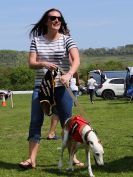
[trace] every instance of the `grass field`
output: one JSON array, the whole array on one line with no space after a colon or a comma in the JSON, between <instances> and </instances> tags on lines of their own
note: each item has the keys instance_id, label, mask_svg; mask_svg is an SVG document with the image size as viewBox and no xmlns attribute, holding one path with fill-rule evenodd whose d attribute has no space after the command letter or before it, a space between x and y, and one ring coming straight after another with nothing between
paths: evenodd
<instances>
[{"instance_id":1,"label":"grass field","mask_svg":"<svg viewBox=\"0 0 133 177\"><path fill-rule=\"evenodd\" d=\"M82 169L76 168L74 172L66 172L68 157L67 150L65 151L64 158L64 165L62 173L59 174L57 166L59 156L59 152L58 148L61 144L61 140L54 141L50 141L46 140L48 130L50 121L49 117L46 116L42 131L42 139L40 149L38 154L37 163L37 169L33 170L24 171L19 168L17 164L22 160L24 160L27 158L28 148L27 138L29 125L30 109L31 95L14 95L14 108L12 109L10 105L10 100L7 101L7 107L0 106L0 177L58 177L56 176L64 177L68 176L75 177L86 177L88 176L86 167ZM96 166L92 156L92 165L93 171L96 177L133 177L133 100L130 104L127 99L120 99L109 101L105 101L101 99L96 98L94 105L90 104L89 100L87 95L78 97L78 99L82 107L86 111L88 121L90 120L92 126L98 133L98 135L101 140L104 147L105 152L104 157L105 166L101 168ZM80 150L78 153L78 158L85 162L84 150ZM79 114L79 109L73 108L73 114ZM57 134L60 135L61 130L60 125L58 125Z\"/></svg>"}]
</instances>

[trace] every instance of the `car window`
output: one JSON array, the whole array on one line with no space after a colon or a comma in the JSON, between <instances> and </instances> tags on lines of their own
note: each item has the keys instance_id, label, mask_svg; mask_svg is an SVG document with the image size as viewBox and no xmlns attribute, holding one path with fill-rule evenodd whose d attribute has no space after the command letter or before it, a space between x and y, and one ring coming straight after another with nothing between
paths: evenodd
<instances>
[{"instance_id":1,"label":"car window","mask_svg":"<svg viewBox=\"0 0 133 177\"><path fill-rule=\"evenodd\" d=\"M124 84L124 79L113 79L108 83L117 84Z\"/></svg>"}]
</instances>

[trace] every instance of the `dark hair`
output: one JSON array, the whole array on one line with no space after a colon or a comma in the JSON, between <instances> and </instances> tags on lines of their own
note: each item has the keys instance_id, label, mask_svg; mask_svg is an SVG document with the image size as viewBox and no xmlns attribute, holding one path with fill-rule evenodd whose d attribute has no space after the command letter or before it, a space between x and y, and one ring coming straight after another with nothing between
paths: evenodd
<instances>
[{"instance_id":1,"label":"dark hair","mask_svg":"<svg viewBox=\"0 0 133 177\"><path fill-rule=\"evenodd\" d=\"M52 11L56 11L60 13L62 19L61 26L59 30L59 32L63 34L70 35L69 31L70 32L67 26L67 23L66 23L62 14L58 9L53 8L51 9L50 9L44 13L44 14L39 21L35 24L34 23L34 27L31 29L30 33L30 37L33 36L38 36L47 34L47 28L48 14Z\"/></svg>"},{"instance_id":2,"label":"dark hair","mask_svg":"<svg viewBox=\"0 0 133 177\"><path fill-rule=\"evenodd\" d=\"M90 75L90 78L93 78L93 75Z\"/></svg>"}]
</instances>

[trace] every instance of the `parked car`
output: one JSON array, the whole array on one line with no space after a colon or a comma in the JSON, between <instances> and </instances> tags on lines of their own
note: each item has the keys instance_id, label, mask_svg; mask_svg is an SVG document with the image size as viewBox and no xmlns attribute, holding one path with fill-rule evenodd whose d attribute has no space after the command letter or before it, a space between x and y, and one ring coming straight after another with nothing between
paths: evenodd
<instances>
[{"instance_id":1,"label":"parked car","mask_svg":"<svg viewBox=\"0 0 133 177\"><path fill-rule=\"evenodd\" d=\"M123 97L124 95L124 89L125 91L124 87L125 79L123 78L108 78L100 85L99 85L95 93L97 97L101 97L107 100L108 99L114 99L114 97Z\"/></svg>"}]
</instances>

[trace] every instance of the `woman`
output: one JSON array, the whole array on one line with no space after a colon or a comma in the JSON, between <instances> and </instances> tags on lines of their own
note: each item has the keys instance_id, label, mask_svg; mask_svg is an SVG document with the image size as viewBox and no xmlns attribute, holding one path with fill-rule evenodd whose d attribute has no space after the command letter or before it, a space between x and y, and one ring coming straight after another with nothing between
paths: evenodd
<instances>
[{"instance_id":1,"label":"woman","mask_svg":"<svg viewBox=\"0 0 133 177\"><path fill-rule=\"evenodd\" d=\"M44 118L44 114L40 105L38 94L39 87L42 79L44 75L43 69L54 70L59 66L65 71L65 75L60 75L60 71L55 79L55 88L54 92L56 107L58 111L61 127L63 127L64 123L68 118L72 116L72 100L66 89L64 85L68 84L72 76L77 70L80 64L79 52L75 44L69 34L69 29L68 31L67 25L61 12L57 9L51 9L46 11L40 20L35 24L30 33L30 36L33 36L33 40L32 40L30 49L29 58L29 67L36 70L35 86L32 97L32 101L31 120L29 130L29 135L28 139L29 143L29 156L27 160L20 163L19 166L26 169L29 168L36 168L36 161L37 153L39 148L39 144L41 136L41 127L43 123ZM73 163L79 164L79 162L74 155ZM71 68L69 62L69 53L72 58L72 63Z\"/></svg>"}]
</instances>

